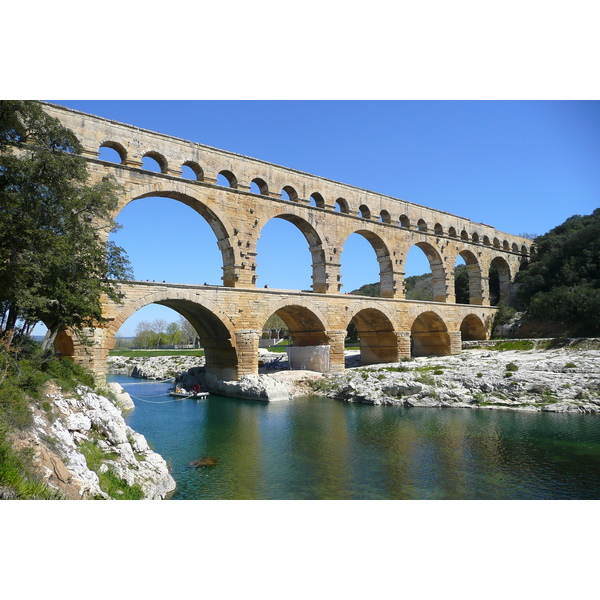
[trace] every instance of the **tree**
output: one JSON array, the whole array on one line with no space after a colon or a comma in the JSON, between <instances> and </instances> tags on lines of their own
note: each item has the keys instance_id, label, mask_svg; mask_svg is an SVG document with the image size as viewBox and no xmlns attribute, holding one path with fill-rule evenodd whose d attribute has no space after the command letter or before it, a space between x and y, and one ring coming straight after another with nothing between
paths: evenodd
<instances>
[{"instance_id":1,"label":"tree","mask_svg":"<svg viewBox=\"0 0 600 600\"><path fill-rule=\"evenodd\" d=\"M571 328L587 335L600 334L600 209L596 209L591 215L582 216L574 215L558 226L536 239L537 252L536 256L527 267L517 273L515 280L517 290L513 303L514 308L526 311L528 319L566 323Z\"/></svg>"},{"instance_id":2,"label":"tree","mask_svg":"<svg viewBox=\"0 0 600 600\"><path fill-rule=\"evenodd\" d=\"M0 101L0 334L11 344L15 333L25 333L41 320L49 328L42 348L50 348L58 332L66 326L76 330L102 322L101 294L119 302L116 280L130 278L132 274L125 252L113 243L105 243L109 233L116 225L112 217L118 201L118 187L111 179L89 185L85 161L79 154L82 148L75 135L58 121L45 113L40 103L32 101Z\"/></svg>"}]
</instances>

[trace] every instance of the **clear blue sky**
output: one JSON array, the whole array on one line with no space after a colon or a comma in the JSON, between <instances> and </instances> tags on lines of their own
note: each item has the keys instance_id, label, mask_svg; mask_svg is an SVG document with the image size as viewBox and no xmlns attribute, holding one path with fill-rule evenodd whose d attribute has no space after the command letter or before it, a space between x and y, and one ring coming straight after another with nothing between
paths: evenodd
<instances>
[{"instance_id":1,"label":"clear blue sky","mask_svg":"<svg viewBox=\"0 0 600 600\"><path fill-rule=\"evenodd\" d=\"M514 234L542 234L574 214L589 214L600 205L600 101L120 101L51 101L71 108L282 165L469 218ZM136 278L183 283L221 283L221 261L211 229L195 212L173 200L152 198L131 203L117 219L124 227L111 238L128 251ZM310 287L310 258L304 237L287 222L276 220L266 225L258 244L258 283L273 288L306 289ZM342 254L342 279L345 292L379 279L374 252L364 239L354 234L348 241ZM163 307L149 307L128 320L119 334L131 336L139 319L164 318L171 322L179 316ZM412 250L407 261L407 276L428 271L428 265L419 249ZM293 270L289 268L289 256L297 257Z\"/></svg>"}]
</instances>

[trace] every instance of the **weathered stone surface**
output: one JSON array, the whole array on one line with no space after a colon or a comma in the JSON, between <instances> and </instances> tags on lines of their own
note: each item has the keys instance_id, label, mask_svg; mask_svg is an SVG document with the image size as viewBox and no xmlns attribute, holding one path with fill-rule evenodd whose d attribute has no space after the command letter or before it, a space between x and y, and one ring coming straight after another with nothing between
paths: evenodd
<instances>
[{"instance_id":1,"label":"weathered stone surface","mask_svg":"<svg viewBox=\"0 0 600 600\"><path fill-rule=\"evenodd\" d=\"M555 349L535 351L505 351L469 350L455 356L418 358L410 361L348 370L344 373L326 377L322 381L322 393L344 401L411 406L485 408L563 412L600 413L600 350L583 350Z\"/></svg>"},{"instance_id":2,"label":"weathered stone surface","mask_svg":"<svg viewBox=\"0 0 600 600\"><path fill-rule=\"evenodd\" d=\"M49 485L58 489L68 498L79 499L110 498L101 488L98 474L90 469L80 448L82 444L92 442L105 452L110 453L111 459L104 461L101 472L109 468L130 485L139 484L147 499L162 499L175 488L175 483L163 458L150 449L144 437L126 425L120 410L109 399L81 386L72 394L65 394L53 385L46 394L56 409L54 419L49 419L46 414L38 410L34 413L34 425L29 445L37 448L36 457Z\"/></svg>"}]
</instances>

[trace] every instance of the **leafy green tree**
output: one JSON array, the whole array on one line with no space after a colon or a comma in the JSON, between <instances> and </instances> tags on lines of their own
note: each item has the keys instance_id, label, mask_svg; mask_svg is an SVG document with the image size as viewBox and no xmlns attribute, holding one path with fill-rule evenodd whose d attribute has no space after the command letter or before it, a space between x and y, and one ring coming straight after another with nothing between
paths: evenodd
<instances>
[{"instance_id":1,"label":"leafy green tree","mask_svg":"<svg viewBox=\"0 0 600 600\"><path fill-rule=\"evenodd\" d=\"M574 215L558 226L536 239L537 255L528 266L518 273L515 279L517 286L514 303L515 308L526 311L528 319L562 322L583 334L592 335L600 333L600 209L596 209L591 215L584 216Z\"/></svg>"},{"instance_id":2,"label":"leafy green tree","mask_svg":"<svg viewBox=\"0 0 600 600\"><path fill-rule=\"evenodd\" d=\"M113 243L105 243L109 233L115 226L112 216L118 202L118 186L109 180L89 185L85 161L79 154L82 148L75 135L58 121L45 113L40 103L33 101L0 101L0 332L10 344L15 333L26 333L40 320L49 328L42 348L49 349L58 333L64 327L78 329L96 324L102 320L100 297L104 294L115 301L119 300L115 280L131 278L132 273L124 250Z\"/></svg>"}]
</instances>

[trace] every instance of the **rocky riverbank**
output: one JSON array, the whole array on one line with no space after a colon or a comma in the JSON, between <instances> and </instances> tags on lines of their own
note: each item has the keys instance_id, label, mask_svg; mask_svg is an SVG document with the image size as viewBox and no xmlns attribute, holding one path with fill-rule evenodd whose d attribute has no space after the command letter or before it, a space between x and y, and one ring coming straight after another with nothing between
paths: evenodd
<instances>
[{"instance_id":1,"label":"rocky riverbank","mask_svg":"<svg viewBox=\"0 0 600 600\"><path fill-rule=\"evenodd\" d=\"M17 448L27 448L32 451L34 464L48 485L56 490L60 497L70 499L116 499L129 496L139 499L162 499L175 489L176 485L163 458L151 450L145 438L126 425L121 412L133 408L133 402L120 386L113 383L106 397L84 386L78 386L74 392L64 392L51 382L46 387L46 410L34 408L34 424L32 428L21 432L14 443Z\"/></svg>"},{"instance_id":2,"label":"rocky riverbank","mask_svg":"<svg viewBox=\"0 0 600 600\"><path fill-rule=\"evenodd\" d=\"M238 381L220 381L204 373L197 357L192 368L178 372L187 357L155 357L144 359L130 359L129 368L150 378L162 379L168 376L178 376L183 385L201 384L205 390L219 395L268 401L288 400L294 397L316 393L344 401L405 406L474 408L596 413L600 411L600 342L596 340L576 341L561 348L541 349L548 345L548 340L539 340L536 346L540 349L499 351L485 348L469 348L457 355L441 357L420 357L396 363L360 367L359 351L347 351L346 356L346 369L343 373L328 376L310 371L288 371L285 355L261 351L261 361L265 366L260 369L259 375L245 376Z\"/></svg>"},{"instance_id":3,"label":"rocky riverbank","mask_svg":"<svg viewBox=\"0 0 600 600\"><path fill-rule=\"evenodd\" d=\"M454 356L417 358L404 362L351 369L339 375L324 377L315 384L314 390L333 398L349 402L405 406L475 408L560 412L600 413L600 350L578 350L562 348L549 350L509 351L492 351L484 349L471 349Z\"/></svg>"}]
</instances>

